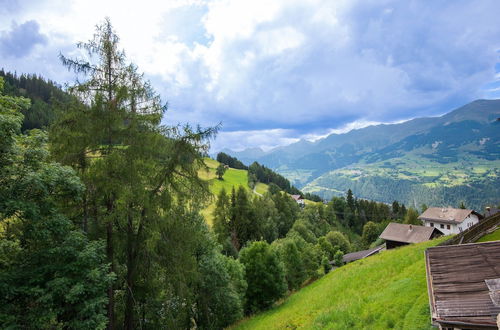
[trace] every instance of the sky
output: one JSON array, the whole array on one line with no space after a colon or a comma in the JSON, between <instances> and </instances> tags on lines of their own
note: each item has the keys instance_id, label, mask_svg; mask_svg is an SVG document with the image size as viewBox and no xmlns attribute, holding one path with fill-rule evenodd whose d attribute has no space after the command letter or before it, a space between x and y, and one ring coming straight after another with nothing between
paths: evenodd
<instances>
[{"instance_id":1,"label":"sky","mask_svg":"<svg viewBox=\"0 0 500 330\"><path fill-rule=\"evenodd\" d=\"M418 117L439 115L479 98L500 98L500 0L401 1L397 0L259 0L209 1L187 0L142 1L0 0L0 67L19 73L36 73L62 84L74 82L76 76L61 65L58 56L79 57L76 43L91 39L96 25L108 16L120 38L129 60L138 66L169 106L163 122L169 125L188 123L208 127L221 123L222 127L211 148L216 151L225 148L239 150L250 147L270 148L295 142L301 139L314 140L332 133L338 133L379 123L391 123Z\"/></svg>"}]
</instances>

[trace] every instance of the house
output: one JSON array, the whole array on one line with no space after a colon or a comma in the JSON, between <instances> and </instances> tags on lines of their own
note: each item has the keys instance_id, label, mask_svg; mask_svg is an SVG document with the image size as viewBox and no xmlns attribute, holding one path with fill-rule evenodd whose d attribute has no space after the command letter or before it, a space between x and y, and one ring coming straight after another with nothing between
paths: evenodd
<instances>
[{"instance_id":1,"label":"house","mask_svg":"<svg viewBox=\"0 0 500 330\"><path fill-rule=\"evenodd\" d=\"M444 208L432 207L429 208L418 217L424 224L424 226L438 228L444 235L457 234L468 228L469 228L478 223L484 217L473 210L465 209Z\"/></svg>"},{"instance_id":2,"label":"house","mask_svg":"<svg viewBox=\"0 0 500 330\"><path fill-rule=\"evenodd\" d=\"M425 255L427 282L431 319L432 323L442 329L498 329L497 318L500 312L500 240L492 242L433 247L426 250Z\"/></svg>"},{"instance_id":3,"label":"house","mask_svg":"<svg viewBox=\"0 0 500 330\"><path fill-rule=\"evenodd\" d=\"M405 245L427 241L437 237L442 236L442 232L435 228L429 227L405 224L393 223L389 223L389 225L385 228L380 237L386 241L386 248L390 249Z\"/></svg>"},{"instance_id":4,"label":"house","mask_svg":"<svg viewBox=\"0 0 500 330\"><path fill-rule=\"evenodd\" d=\"M349 253L344 255L343 258L343 262L344 264L368 257L376 254L383 250L386 247L383 245L381 245L374 248L366 250Z\"/></svg>"},{"instance_id":5,"label":"house","mask_svg":"<svg viewBox=\"0 0 500 330\"><path fill-rule=\"evenodd\" d=\"M291 195L291 196L300 206L304 206L305 204L305 202L301 195Z\"/></svg>"}]
</instances>

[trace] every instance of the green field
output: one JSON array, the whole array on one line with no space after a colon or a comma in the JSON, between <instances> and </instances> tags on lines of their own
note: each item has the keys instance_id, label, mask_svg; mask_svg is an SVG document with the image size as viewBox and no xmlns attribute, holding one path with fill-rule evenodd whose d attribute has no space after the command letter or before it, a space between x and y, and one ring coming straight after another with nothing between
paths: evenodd
<instances>
[{"instance_id":1,"label":"green field","mask_svg":"<svg viewBox=\"0 0 500 330\"><path fill-rule=\"evenodd\" d=\"M383 252L378 255L346 265L333 271L319 280L293 294L273 309L243 320L231 328L235 329L295 329L299 328L310 329L431 329L425 271L424 250L448 238L441 239Z\"/></svg>"},{"instance_id":2,"label":"green field","mask_svg":"<svg viewBox=\"0 0 500 330\"><path fill-rule=\"evenodd\" d=\"M200 178L209 182L209 187L213 197L211 201L201 212L209 225L212 225L212 214L215 207L215 198L223 188L230 194L233 187L236 189L240 186L242 186L250 192L251 190L248 185L248 174L246 170L242 170L230 168L227 169L223 177L223 180L218 180L216 174L216 169L220 163L215 160L209 158L205 158L204 161L208 168L199 170L198 175ZM262 183L258 183L255 190L258 194L263 194L268 191L268 186Z\"/></svg>"},{"instance_id":3,"label":"green field","mask_svg":"<svg viewBox=\"0 0 500 330\"><path fill-rule=\"evenodd\" d=\"M486 242L500 240L500 228L495 231L480 238L477 242Z\"/></svg>"}]
</instances>

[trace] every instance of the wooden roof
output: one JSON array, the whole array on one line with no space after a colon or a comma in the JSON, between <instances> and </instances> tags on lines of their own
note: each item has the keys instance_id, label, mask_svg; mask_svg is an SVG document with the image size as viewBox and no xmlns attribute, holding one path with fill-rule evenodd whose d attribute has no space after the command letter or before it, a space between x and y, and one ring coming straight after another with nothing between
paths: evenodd
<instances>
[{"instance_id":1,"label":"wooden roof","mask_svg":"<svg viewBox=\"0 0 500 330\"><path fill-rule=\"evenodd\" d=\"M383 249L385 245L381 245L371 249L354 252L346 254L343 257L343 262L348 263L346 262L351 262L357 260L370 256L377 253Z\"/></svg>"},{"instance_id":2,"label":"wooden roof","mask_svg":"<svg viewBox=\"0 0 500 330\"><path fill-rule=\"evenodd\" d=\"M500 306L496 306L493 302L490 289L484 280L500 278L500 241L436 247L426 249L426 264L428 291L433 323L450 326L455 324L464 327L475 329L487 328L496 329L496 318L500 311Z\"/></svg>"},{"instance_id":3,"label":"wooden roof","mask_svg":"<svg viewBox=\"0 0 500 330\"><path fill-rule=\"evenodd\" d=\"M455 223L460 223L464 221L471 213L476 215L480 220L484 217L473 210L466 209L444 208L434 207L430 207L417 218L428 221L433 221Z\"/></svg>"},{"instance_id":4,"label":"wooden roof","mask_svg":"<svg viewBox=\"0 0 500 330\"><path fill-rule=\"evenodd\" d=\"M413 225L394 223L389 223L380 236L384 240L396 241L406 243L418 243L430 240L434 231L439 231L433 227L429 227Z\"/></svg>"}]
</instances>

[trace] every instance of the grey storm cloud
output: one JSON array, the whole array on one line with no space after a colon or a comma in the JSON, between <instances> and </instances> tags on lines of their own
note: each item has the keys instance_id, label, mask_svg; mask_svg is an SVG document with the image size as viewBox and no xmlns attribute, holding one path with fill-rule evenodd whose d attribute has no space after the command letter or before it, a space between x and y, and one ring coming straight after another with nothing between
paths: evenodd
<instances>
[{"instance_id":1,"label":"grey storm cloud","mask_svg":"<svg viewBox=\"0 0 500 330\"><path fill-rule=\"evenodd\" d=\"M105 7L88 5L100 0L40 0L27 7L24 1L12 1L10 19L25 24L8 26L5 20L0 33L0 54L4 68L25 72L37 72L62 83L67 82L69 74L57 61L57 53L76 55L74 43L85 39L91 25L109 15L123 41L123 47L171 107L163 121L168 124L187 123L209 126L222 122L222 130L218 140L221 147L240 143L237 147L285 144L295 139L321 136L333 130L378 122L393 122L416 117L438 115L479 98L500 97L500 27L498 20L499 0L413 1L387 0L284 0L180 1L174 6L146 0L142 3L112 0L109 7L118 6L124 10L108 13ZM39 22L51 40L40 33ZM132 27L129 23L130 19L138 21Z\"/></svg>"},{"instance_id":2,"label":"grey storm cloud","mask_svg":"<svg viewBox=\"0 0 500 330\"><path fill-rule=\"evenodd\" d=\"M231 131L266 129L292 129L305 133L318 128L335 128L360 119L385 122L420 116L440 114L481 96L483 84L495 79L495 63L499 62L500 36L496 14L500 8L498 1L413 2L368 1L351 1L343 8L337 8L328 1L317 1L313 4L293 2L280 8L272 19L254 25L252 34L227 38L221 41L217 31L212 36L212 47L220 47L220 59L216 82L207 90L211 78L199 73L200 62L188 60L181 62L192 83L170 94L171 105L178 106L179 112L173 111L172 120L190 117L210 122L211 117L224 122L224 128ZM207 20L211 19L209 10Z\"/></svg>"},{"instance_id":3,"label":"grey storm cloud","mask_svg":"<svg viewBox=\"0 0 500 330\"><path fill-rule=\"evenodd\" d=\"M12 23L11 30L0 34L0 51L4 56L21 58L29 54L37 44L47 44L47 37L41 33L39 24L35 20L31 20L19 25L14 22Z\"/></svg>"}]
</instances>

